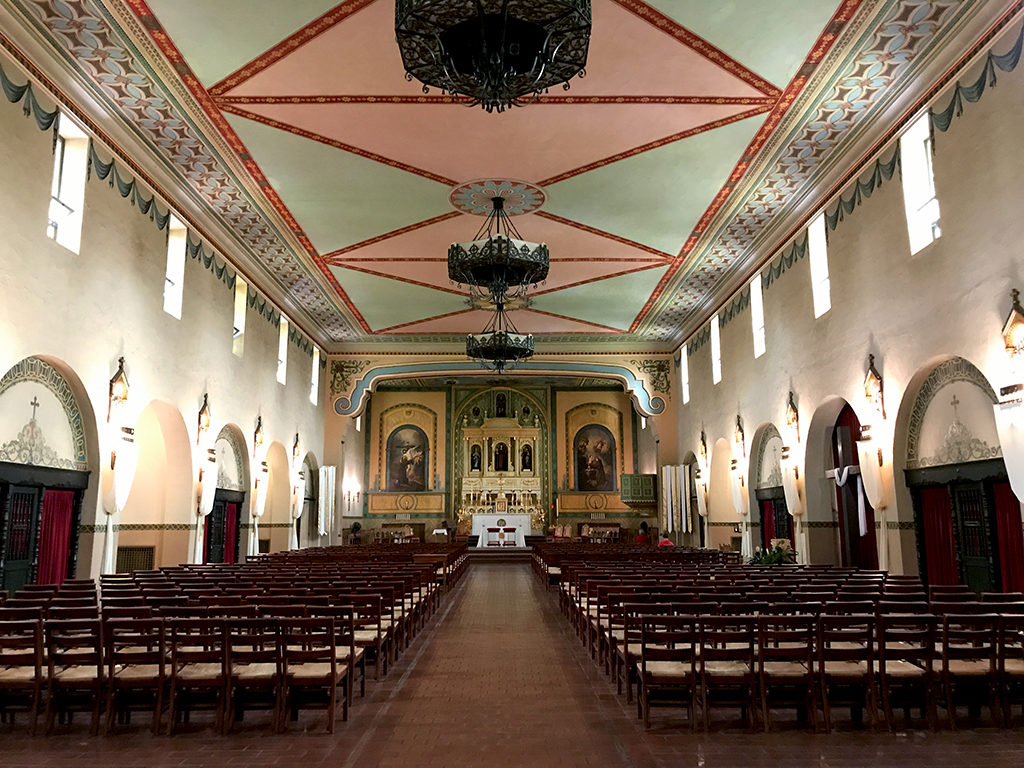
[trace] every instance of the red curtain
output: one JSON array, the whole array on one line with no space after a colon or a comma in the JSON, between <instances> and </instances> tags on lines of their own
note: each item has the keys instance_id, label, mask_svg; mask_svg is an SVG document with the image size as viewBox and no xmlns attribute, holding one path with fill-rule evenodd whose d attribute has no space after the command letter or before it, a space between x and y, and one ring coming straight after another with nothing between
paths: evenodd
<instances>
[{"instance_id":1,"label":"red curtain","mask_svg":"<svg viewBox=\"0 0 1024 768\"><path fill-rule=\"evenodd\" d=\"M926 580L929 585L950 585L960 583L959 574L956 559L951 502L948 489L944 487L927 487L919 490L922 514L926 561Z\"/></svg>"},{"instance_id":2,"label":"red curtain","mask_svg":"<svg viewBox=\"0 0 1024 768\"><path fill-rule=\"evenodd\" d=\"M761 500L761 518L762 540L765 549L769 548L771 543L771 539L775 537L774 510L774 503L770 500Z\"/></svg>"},{"instance_id":3,"label":"red curtain","mask_svg":"<svg viewBox=\"0 0 1024 768\"><path fill-rule=\"evenodd\" d=\"M997 537L1002 587L1003 591L1024 591L1024 534L1021 521L1021 504L1013 492L1008 482L998 482L993 484L995 504Z\"/></svg>"},{"instance_id":4,"label":"red curtain","mask_svg":"<svg viewBox=\"0 0 1024 768\"><path fill-rule=\"evenodd\" d=\"M239 505L236 503L226 503L224 539L224 553L223 562L226 564L235 564L236 536L238 517L238 509Z\"/></svg>"},{"instance_id":5,"label":"red curtain","mask_svg":"<svg viewBox=\"0 0 1024 768\"><path fill-rule=\"evenodd\" d=\"M46 490L43 495L39 555L39 561L37 583L42 584L52 584L61 585L67 576L67 566L73 514L74 491Z\"/></svg>"}]
</instances>

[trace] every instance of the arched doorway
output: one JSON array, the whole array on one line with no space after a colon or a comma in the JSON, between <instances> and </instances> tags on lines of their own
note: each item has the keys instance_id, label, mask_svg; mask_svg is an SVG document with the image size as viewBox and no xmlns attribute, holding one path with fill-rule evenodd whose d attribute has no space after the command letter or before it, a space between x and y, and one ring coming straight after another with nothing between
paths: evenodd
<instances>
[{"instance_id":1,"label":"arched doorway","mask_svg":"<svg viewBox=\"0 0 1024 768\"><path fill-rule=\"evenodd\" d=\"M720 437L714 444L711 455L707 504L708 514L709 544L712 548L741 551L742 543L741 520L736 509L732 486L732 447L729 441Z\"/></svg>"},{"instance_id":2,"label":"arched doorway","mask_svg":"<svg viewBox=\"0 0 1024 768\"><path fill-rule=\"evenodd\" d=\"M856 442L861 436L861 424L850 403L844 403L836 419L831 434L828 447L832 462L826 476L833 482L838 526L841 564L845 566L873 569L878 567L874 512L867 498L860 475L859 459Z\"/></svg>"},{"instance_id":3,"label":"arched doorway","mask_svg":"<svg viewBox=\"0 0 1024 768\"><path fill-rule=\"evenodd\" d=\"M295 521L295 540L300 547L303 540L302 531L304 527L307 532L305 546L317 546L319 542L319 532L316 520L318 505L318 464L315 456L310 451L304 458L300 471L299 496L298 502L301 506L301 514Z\"/></svg>"},{"instance_id":4,"label":"arched doorway","mask_svg":"<svg viewBox=\"0 0 1024 768\"><path fill-rule=\"evenodd\" d=\"M992 408L997 397L984 375L967 360L955 356L934 366L913 396L907 428L905 479L913 500L919 571L928 584L966 584L978 592L998 590L1015 591L1024 588L1024 550L1020 522L1020 503L1009 486Z\"/></svg>"},{"instance_id":5,"label":"arched doorway","mask_svg":"<svg viewBox=\"0 0 1024 768\"><path fill-rule=\"evenodd\" d=\"M249 522L245 502L249 484L248 455L241 430L235 424L227 424L219 433L214 445L217 468L217 486L212 510L205 520L203 544L203 563L234 563L239 562L241 531Z\"/></svg>"},{"instance_id":6,"label":"arched doorway","mask_svg":"<svg viewBox=\"0 0 1024 768\"><path fill-rule=\"evenodd\" d=\"M269 446L266 460L268 468L268 489L264 516L259 520L260 529L258 541L258 551L262 553L280 551L288 548L288 528L291 524L290 491L291 476L288 464L288 455L283 443L274 440Z\"/></svg>"},{"instance_id":7,"label":"arched doorway","mask_svg":"<svg viewBox=\"0 0 1024 768\"><path fill-rule=\"evenodd\" d=\"M0 571L0 589L11 593L28 583L61 583L76 572L79 536L85 499L95 461L95 417L83 387L71 371L57 361L29 356L11 368L0 380L0 555L3 565Z\"/></svg>"},{"instance_id":8,"label":"arched doorway","mask_svg":"<svg viewBox=\"0 0 1024 768\"><path fill-rule=\"evenodd\" d=\"M772 539L787 539L793 545L793 525L792 518L786 505L782 474L782 463L783 441L775 425L767 424L761 427L755 435L751 474L755 478L754 493L760 518L760 537L759 546L766 550L771 548Z\"/></svg>"}]
</instances>

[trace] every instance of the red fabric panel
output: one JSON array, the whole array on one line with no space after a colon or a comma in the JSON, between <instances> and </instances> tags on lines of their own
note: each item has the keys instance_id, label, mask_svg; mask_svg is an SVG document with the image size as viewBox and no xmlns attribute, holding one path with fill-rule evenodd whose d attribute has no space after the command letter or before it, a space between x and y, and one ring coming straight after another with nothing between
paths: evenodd
<instances>
[{"instance_id":1,"label":"red fabric panel","mask_svg":"<svg viewBox=\"0 0 1024 768\"><path fill-rule=\"evenodd\" d=\"M770 500L761 500L761 519L762 541L765 549L769 548L771 544L771 539L775 537L774 510L774 503Z\"/></svg>"},{"instance_id":2,"label":"red fabric panel","mask_svg":"<svg viewBox=\"0 0 1024 768\"><path fill-rule=\"evenodd\" d=\"M43 496L37 583L42 584L52 584L61 585L67 576L67 566L73 513L74 491L46 490Z\"/></svg>"},{"instance_id":3,"label":"red fabric panel","mask_svg":"<svg viewBox=\"0 0 1024 768\"><path fill-rule=\"evenodd\" d=\"M920 490L927 573L926 580L929 585L949 585L961 583L956 560L951 501L947 487L927 487Z\"/></svg>"},{"instance_id":4,"label":"red fabric panel","mask_svg":"<svg viewBox=\"0 0 1024 768\"><path fill-rule=\"evenodd\" d=\"M235 564L235 545L238 517L238 503L226 503L224 540L224 555L223 562L226 564Z\"/></svg>"},{"instance_id":5,"label":"red fabric panel","mask_svg":"<svg viewBox=\"0 0 1024 768\"><path fill-rule=\"evenodd\" d=\"M995 502L996 524L1002 587L1003 591L1024 591L1024 534L1021 523L1021 504L1013 492L1008 482L998 482L993 484Z\"/></svg>"}]
</instances>

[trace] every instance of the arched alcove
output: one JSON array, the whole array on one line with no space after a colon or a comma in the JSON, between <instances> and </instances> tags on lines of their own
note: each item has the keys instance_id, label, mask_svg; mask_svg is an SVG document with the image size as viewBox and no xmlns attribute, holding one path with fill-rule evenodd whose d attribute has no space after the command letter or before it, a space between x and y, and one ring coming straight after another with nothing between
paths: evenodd
<instances>
[{"instance_id":1,"label":"arched alcove","mask_svg":"<svg viewBox=\"0 0 1024 768\"><path fill-rule=\"evenodd\" d=\"M320 542L317 516L319 504L319 466L317 457L310 451L303 459L301 471L299 503L302 511L299 519L295 521L296 531L296 540L300 546L318 546Z\"/></svg>"},{"instance_id":2,"label":"arched alcove","mask_svg":"<svg viewBox=\"0 0 1024 768\"><path fill-rule=\"evenodd\" d=\"M117 545L122 564L119 570L129 570L140 566L149 555L143 550L152 547L154 567L185 562L189 559L189 534L195 506L191 444L184 420L176 407L166 401L154 400L144 407L135 423L136 468L130 491L118 521Z\"/></svg>"},{"instance_id":3,"label":"arched alcove","mask_svg":"<svg viewBox=\"0 0 1024 768\"><path fill-rule=\"evenodd\" d=\"M773 423L763 423L756 430L751 441L748 475L750 479L748 490L752 507L756 512L752 517L759 523L753 545L768 549L773 539L787 539L793 543L793 521L786 504L782 473L783 438Z\"/></svg>"},{"instance_id":4,"label":"arched alcove","mask_svg":"<svg viewBox=\"0 0 1024 768\"><path fill-rule=\"evenodd\" d=\"M250 526L248 504L251 500L250 469L249 455L242 430L235 424L226 424L219 432L214 443L214 448L217 467L217 484L212 511L204 520L203 541L203 562L214 563L233 563L244 557L243 541L248 542L248 538L242 536L242 530Z\"/></svg>"},{"instance_id":5,"label":"arched alcove","mask_svg":"<svg viewBox=\"0 0 1024 768\"><path fill-rule=\"evenodd\" d=\"M102 536L96 523L98 491L100 478L98 436L93 408L81 380L64 361L48 356L30 356L16 363L0 379L0 509L8 509L0 527L0 548L5 554L0 577L0 589L14 590L26 583L38 581L59 582L72 575L93 572L102 552ZM16 551L7 544L19 542Z\"/></svg>"},{"instance_id":6,"label":"arched alcove","mask_svg":"<svg viewBox=\"0 0 1024 768\"><path fill-rule=\"evenodd\" d=\"M289 465L288 454L283 444L278 441L274 441L269 444L266 456L268 472L268 487L265 511L260 521L260 539L269 539L269 552L280 551L288 548L288 528L291 523L290 503L291 499L291 475Z\"/></svg>"},{"instance_id":7,"label":"arched alcove","mask_svg":"<svg viewBox=\"0 0 1024 768\"><path fill-rule=\"evenodd\" d=\"M740 534L737 529L740 524L740 519L735 508L731 483L731 474L732 450L730 442L722 437L715 441L711 452L710 465L710 476L708 490L708 521L709 537L708 546L717 549L724 547L738 549Z\"/></svg>"}]
</instances>

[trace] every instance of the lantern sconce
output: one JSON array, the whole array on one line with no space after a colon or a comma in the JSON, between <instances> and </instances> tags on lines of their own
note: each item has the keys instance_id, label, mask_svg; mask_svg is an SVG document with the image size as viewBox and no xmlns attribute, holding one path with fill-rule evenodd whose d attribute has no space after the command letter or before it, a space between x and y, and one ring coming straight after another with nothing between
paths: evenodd
<instances>
[{"instance_id":1,"label":"lantern sconce","mask_svg":"<svg viewBox=\"0 0 1024 768\"><path fill-rule=\"evenodd\" d=\"M1012 302L1012 307L1003 327L1002 332L1006 351L1011 360L1019 359L1024 351L1024 309L1019 302L1020 291L1014 288L1011 292Z\"/></svg>"},{"instance_id":2,"label":"lantern sconce","mask_svg":"<svg viewBox=\"0 0 1024 768\"><path fill-rule=\"evenodd\" d=\"M865 395L868 402L873 405L883 420L886 418L884 404L883 378L876 368L874 362L874 356L872 353L869 357L869 363L864 382Z\"/></svg>"},{"instance_id":3,"label":"lantern sconce","mask_svg":"<svg viewBox=\"0 0 1024 768\"><path fill-rule=\"evenodd\" d=\"M263 445L264 437L262 422L262 415L258 416L253 438L254 444L254 448L253 457L256 458L259 450Z\"/></svg>"},{"instance_id":4,"label":"lantern sconce","mask_svg":"<svg viewBox=\"0 0 1024 768\"><path fill-rule=\"evenodd\" d=\"M800 442L799 419L799 414L795 403L793 390L789 391L786 413L786 425L791 428L798 444Z\"/></svg>"},{"instance_id":5,"label":"lantern sconce","mask_svg":"<svg viewBox=\"0 0 1024 768\"><path fill-rule=\"evenodd\" d=\"M708 472L708 454L706 432L702 426L700 437L699 449L700 470L704 472Z\"/></svg>"},{"instance_id":6,"label":"lantern sconce","mask_svg":"<svg viewBox=\"0 0 1024 768\"><path fill-rule=\"evenodd\" d=\"M300 433L296 432L295 437L293 444L292 451L292 458L294 464L298 464L300 452L299 439L299 434Z\"/></svg>"},{"instance_id":7,"label":"lantern sconce","mask_svg":"<svg viewBox=\"0 0 1024 768\"><path fill-rule=\"evenodd\" d=\"M208 401L208 393L204 393L203 401L198 413L197 424L197 445L201 442L202 436L210 431L211 423L211 413Z\"/></svg>"},{"instance_id":8,"label":"lantern sconce","mask_svg":"<svg viewBox=\"0 0 1024 768\"><path fill-rule=\"evenodd\" d=\"M107 423L111 422L111 417L114 405L122 406L127 402L129 391L129 385L124 366L125 359L123 356L118 359L118 367L114 375L109 382Z\"/></svg>"},{"instance_id":9,"label":"lantern sconce","mask_svg":"<svg viewBox=\"0 0 1024 768\"><path fill-rule=\"evenodd\" d=\"M736 425L734 433L734 441L742 456L746 457L745 448L745 434L743 429L741 416L738 414L736 418Z\"/></svg>"}]
</instances>

